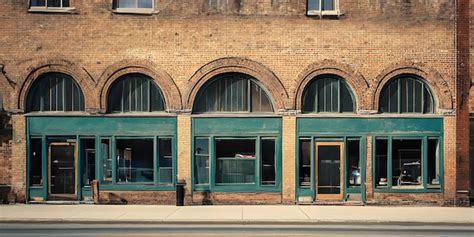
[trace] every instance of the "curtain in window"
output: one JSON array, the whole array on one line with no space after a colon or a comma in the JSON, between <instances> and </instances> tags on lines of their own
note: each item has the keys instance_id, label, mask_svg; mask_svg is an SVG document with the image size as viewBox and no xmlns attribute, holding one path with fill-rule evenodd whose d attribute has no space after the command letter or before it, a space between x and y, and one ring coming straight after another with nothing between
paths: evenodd
<instances>
[{"instance_id":1,"label":"curtain in window","mask_svg":"<svg viewBox=\"0 0 474 237\"><path fill-rule=\"evenodd\" d=\"M348 112L354 112L355 105L351 91L345 82L339 77L331 75L324 75L316 78L308 85L303 94L302 109L304 113L333 112L333 113Z\"/></svg>"},{"instance_id":2,"label":"curtain in window","mask_svg":"<svg viewBox=\"0 0 474 237\"><path fill-rule=\"evenodd\" d=\"M422 80L413 76L401 76L391 81L382 91L380 99L380 108L381 112L392 113L433 113L433 105L434 105L432 96L428 88Z\"/></svg>"},{"instance_id":3,"label":"curtain in window","mask_svg":"<svg viewBox=\"0 0 474 237\"><path fill-rule=\"evenodd\" d=\"M118 79L112 86L108 95L108 112L141 112L164 111L165 106L163 97L161 92L157 85L147 76L140 74L129 74Z\"/></svg>"},{"instance_id":4,"label":"curtain in window","mask_svg":"<svg viewBox=\"0 0 474 237\"><path fill-rule=\"evenodd\" d=\"M115 0L114 3L114 8L152 8L153 6L153 0Z\"/></svg>"},{"instance_id":5,"label":"curtain in window","mask_svg":"<svg viewBox=\"0 0 474 237\"><path fill-rule=\"evenodd\" d=\"M249 76L242 74L228 74L212 80L210 84L204 87L203 91L199 94L195 104L195 113L214 112L273 112L273 107L268 95L262 87Z\"/></svg>"},{"instance_id":6,"label":"curtain in window","mask_svg":"<svg viewBox=\"0 0 474 237\"><path fill-rule=\"evenodd\" d=\"M33 84L29 92L27 102L27 112L38 111L84 111L84 96L78 84L68 75L61 73L48 73L37 79Z\"/></svg>"}]
</instances>

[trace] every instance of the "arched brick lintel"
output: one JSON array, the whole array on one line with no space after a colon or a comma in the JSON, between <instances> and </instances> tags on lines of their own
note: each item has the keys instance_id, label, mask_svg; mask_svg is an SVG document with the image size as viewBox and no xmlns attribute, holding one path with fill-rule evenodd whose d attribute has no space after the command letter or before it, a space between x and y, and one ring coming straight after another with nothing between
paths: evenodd
<instances>
[{"instance_id":1,"label":"arched brick lintel","mask_svg":"<svg viewBox=\"0 0 474 237\"><path fill-rule=\"evenodd\" d=\"M29 90L36 79L42 75L48 73L57 72L66 74L72 77L79 86L84 94L85 100L85 107L88 108L93 107L96 102L95 98L92 96L87 96L87 92L93 92L94 90L95 83L93 79L86 70L82 68L77 64L67 60L61 59L47 59L45 60L39 61L33 64L27 69L25 74L21 77L24 80L19 83L20 87L20 93L18 93L18 97L16 99L16 108L24 112L26 109L26 105L27 97Z\"/></svg>"},{"instance_id":2,"label":"arched brick lintel","mask_svg":"<svg viewBox=\"0 0 474 237\"><path fill-rule=\"evenodd\" d=\"M305 89L311 82L315 77L326 74L330 74L338 76L345 80L349 86L353 93L356 101L357 110L367 109L367 105L366 100L364 96L366 92L369 88L369 84L364 77L350 66L348 65L331 60L323 60L325 61L318 62L311 64L307 67L299 74L298 79L296 83L295 90L293 94L295 95L294 104L297 111L301 111L302 105L302 97Z\"/></svg>"},{"instance_id":3,"label":"arched brick lintel","mask_svg":"<svg viewBox=\"0 0 474 237\"><path fill-rule=\"evenodd\" d=\"M291 109L291 108L288 102L289 98L288 94L282 83L272 71L262 64L245 58L235 57L229 57L227 58L221 58L213 61L203 66L195 72L188 82L188 88L185 95L185 109L191 111L198 92L206 82L218 75L225 73L229 73L233 72L238 73L243 73L251 76L258 80L268 91L275 104L275 111Z\"/></svg>"},{"instance_id":4,"label":"arched brick lintel","mask_svg":"<svg viewBox=\"0 0 474 237\"><path fill-rule=\"evenodd\" d=\"M134 73L138 73L146 75L152 78L161 90L165 100L166 110L169 112L177 111L182 109L182 100L180 91L172 78L166 71L159 69L157 65L147 60L124 60L107 67L106 69L102 74L99 79L97 88L99 88L100 108L104 113L106 111L107 95L110 88L114 81L124 75Z\"/></svg>"},{"instance_id":5,"label":"arched brick lintel","mask_svg":"<svg viewBox=\"0 0 474 237\"><path fill-rule=\"evenodd\" d=\"M372 95L370 95L372 110L377 111L379 110L379 100L382 90L390 80L397 76L405 74L409 74L417 76L423 79L425 83L429 86L434 98L435 102L436 113L453 110L453 97L448 84L436 70L426 67L424 64L411 62L403 62L394 64L386 68L376 79L375 87L371 91Z\"/></svg>"}]
</instances>

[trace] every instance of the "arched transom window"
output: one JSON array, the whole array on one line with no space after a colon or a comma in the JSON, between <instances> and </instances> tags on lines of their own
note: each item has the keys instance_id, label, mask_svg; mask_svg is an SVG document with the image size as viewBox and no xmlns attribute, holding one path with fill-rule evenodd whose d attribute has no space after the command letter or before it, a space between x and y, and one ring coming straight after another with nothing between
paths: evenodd
<instances>
[{"instance_id":1,"label":"arched transom window","mask_svg":"<svg viewBox=\"0 0 474 237\"><path fill-rule=\"evenodd\" d=\"M342 78L334 75L322 75L313 79L313 80L306 88L303 94L302 105L302 113L310 113L329 112L334 113L351 112L355 112L355 101L348 85Z\"/></svg>"},{"instance_id":2,"label":"arched transom window","mask_svg":"<svg viewBox=\"0 0 474 237\"><path fill-rule=\"evenodd\" d=\"M434 113L434 104L433 97L427 85L418 77L410 75L402 75L390 81L388 85L386 85L382 91L380 99L380 111L383 113Z\"/></svg>"},{"instance_id":3,"label":"arched transom window","mask_svg":"<svg viewBox=\"0 0 474 237\"><path fill-rule=\"evenodd\" d=\"M271 100L267 93L256 79L246 74L234 73L230 74L219 75L208 83L204 85L199 94L194 105L194 113L217 112L273 112L274 110Z\"/></svg>"},{"instance_id":4,"label":"arched transom window","mask_svg":"<svg viewBox=\"0 0 474 237\"><path fill-rule=\"evenodd\" d=\"M84 111L84 96L80 88L73 78L63 73L48 73L41 76L34 82L29 91L27 99L27 112L38 111Z\"/></svg>"},{"instance_id":5,"label":"arched transom window","mask_svg":"<svg viewBox=\"0 0 474 237\"><path fill-rule=\"evenodd\" d=\"M118 78L111 87L108 94L107 110L112 113L133 112L144 112L165 111L165 105L162 93L160 89L150 77L142 74L128 74Z\"/></svg>"}]
</instances>

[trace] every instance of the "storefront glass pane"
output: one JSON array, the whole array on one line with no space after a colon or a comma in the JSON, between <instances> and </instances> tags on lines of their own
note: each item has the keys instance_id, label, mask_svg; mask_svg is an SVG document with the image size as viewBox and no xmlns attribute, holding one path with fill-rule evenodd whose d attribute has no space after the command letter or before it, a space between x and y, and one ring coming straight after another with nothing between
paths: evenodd
<instances>
[{"instance_id":1,"label":"storefront glass pane","mask_svg":"<svg viewBox=\"0 0 474 237\"><path fill-rule=\"evenodd\" d=\"M360 151L360 141L358 140L348 140L347 143L347 156L348 165L347 163L348 170L347 168L348 173L346 176L349 187L356 186L360 186L361 184L361 172Z\"/></svg>"},{"instance_id":2,"label":"storefront glass pane","mask_svg":"<svg viewBox=\"0 0 474 237\"><path fill-rule=\"evenodd\" d=\"M160 138L159 141L159 169L158 174L160 183L172 183L173 176L172 161L172 139L170 138Z\"/></svg>"},{"instance_id":3,"label":"storefront glass pane","mask_svg":"<svg viewBox=\"0 0 474 237\"><path fill-rule=\"evenodd\" d=\"M111 182L112 180L112 161L111 146L110 139L102 139L101 142L101 151L102 169L103 181L107 182Z\"/></svg>"},{"instance_id":4,"label":"storefront glass pane","mask_svg":"<svg viewBox=\"0 0 474 237\"><path fill-rule=\"evenodd\" d=\"M195 183L198 184L209 184L209 138L197 138L195 144Z\"/></svg>"},{"instance_id":5,"label":"storefront glass pane","mask_svg":"<svg viewBox=\"0 0 474 237\"><path fill-rule=\"evenodd\" d=\"M416 186L421 187L422 181L421 163L422 157L422 140L402 140L394 139L392 142L392 188L400 187L404 187L415 188Z\"/></svg>"},{"instance_id":6,"label":"storefront glass pane","mask_svg":"<svg viewBox=\"0 0 474 237\"><path fill-rule=\"evenodd\" d=\"M85 186L90 186L92 181L96 179L95 176L95 139L81 139L81 149L82 149L81 153L83 158L81 159L84 168L82 170L83 173L82 178L82 184Z\"/></svg>"},{"instance_id":7,"label":"storefront glass pane","mask_svg":"<svg viewBox=\"0 0 474 237\"><path fill-rule=\"evenodd\" d=\"M149 182L153 182L154 173L153 164L153 139L117 139L117 181L121 183Z\"/></svg>"},{"instance_id":8,"label":"storefront glass pane","mask_svg":"<svg viewBox=\"0 0 474 237\"><path fill-rule=\"evenodd\" d=\"M310 140L299 140L300 144L299 145L300 149L299 158L299 181L300 187L303 187L310 188L311 184L311 144Z\"/></svg>"},{"instance_id":9,"label":"storefront glass pane","mask_svg":"<svg viewBox=\"0 0 474 237\"><path fill-rule=\"evenodd\" d=\"M440 170L439 149L439 140L437 139L429 139L428 142L428 177L427 184L428 188L440 188Z\"/></svg>"},{"instance_id":10,"label":"storefront glass pane","mask_svg":"<svg viewBox=\"0 0 474 237\"><path fill-rule=\"evenodd\" d=\"M255 140L216 140L216 157L217 161L216 170L216 184L250 184L255 183L255 169L256 157Z\"/></svg>"},{"instance_id":11,"label":"storefront glass pane","mask_svg":"<svg viewBox=\"0 0 474 237\"><path fill-rule=\"evenodd\" d=\"M30 180L29 179L30 185L31 186L40 186L43 184L42 173L42 140L40 139L32 138L34 139L30 139L30 158L29 162L30 166L29 174Z\"/></svg>"},{"instance_id":12,"label":"storefront glass pane","mask_svg":"<svg viewBox=\"0 0 474 237\"><path fill-rule=\"evenodd\" d=\"M273 139L262 139L261 145L262 159L262 171L261 169L262 175L262 185L275 185L276 181L276 175L275 177L276 172L275 159L275 140Z\"/></svg>"},{"instance_id":13,"label":"storefront glass pane","mask_svg":"<svg viewBox=\"0 0 474 237\"><path fill-rule=\"evenodd\" d=\"M388 153L388 140L382 139L377 139L375 142L376 155L375 160L376 165L375 176L375 182L376 187L380 188L387 187L388 183L387 171Z\"/></svg>"}]
</instances>

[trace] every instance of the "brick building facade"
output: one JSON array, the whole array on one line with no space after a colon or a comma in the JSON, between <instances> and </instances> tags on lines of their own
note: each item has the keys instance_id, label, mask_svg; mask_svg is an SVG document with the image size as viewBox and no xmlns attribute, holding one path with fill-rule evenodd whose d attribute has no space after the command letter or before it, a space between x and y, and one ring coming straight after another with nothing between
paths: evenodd
<instances>
[{"instance_id":1,"label":"brick building facade","mask_svg":"<svg viewBox=\"0 0 474 237\"><path fill-rule=\"evenodd\" d=\"M474 69L472 53L473 0L414 1L382 0L359 1L275 0L182 0L152 0L150 7L121 7L120 1L105 0L83 1L79 0L61 1L64 5L50 8L41 1L10 1L1 2L0 89L4 109L0 137L0 189L4 202L19 202L57 200L87 200L91 197L90 178L99 180L101 202L154 203L174 203L174 186L179 178L186 181L186 200L193 204L248 203L356 202L380 204L428 203L438 205L466 205L472 184L469 150L469 114L474 112L473 87L469 90ZM60 164L63 157L70 157L69 166ZM337 5L324 10L326 2Z\"/></svg>"}]
</instances>

